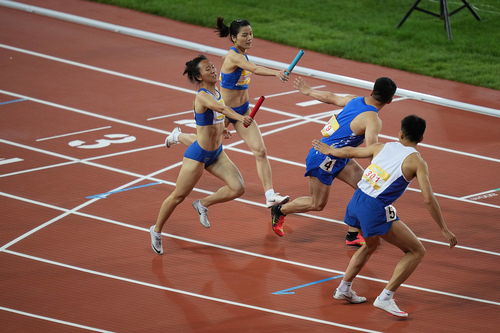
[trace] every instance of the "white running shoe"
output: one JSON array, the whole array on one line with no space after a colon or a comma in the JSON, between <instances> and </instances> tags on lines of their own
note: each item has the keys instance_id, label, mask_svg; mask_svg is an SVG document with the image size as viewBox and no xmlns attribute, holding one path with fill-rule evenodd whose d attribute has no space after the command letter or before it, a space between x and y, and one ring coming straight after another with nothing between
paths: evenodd
<instances>
[{"instance_id":1,"label":"white running shoe","mask_svg":"<svg viewBox=\"0 0 500 333\"><path fill-rule=\"evenodd\" d=\"M393 298L384 301L379 299L379 297L377 297L374 302L373 305L376 307L388 312L389 313L395 316L402 317L408 317L408 313L400 310L396 304L394 299Z\"/></svg>"},{"instance_id":2,"label":"white running shoe","mask_svg":"<svg viewBox=\"0 0 500 333\"><path fill-rule=\"evenodd\" d=\"M200 200L195 200L192 204L193 207L197 212L199 214L200 222L204 228L210 228L210 223L208 219L208 209L201 204Z\"/></svg>"},{"instance_id":3,"label":"white running shoe","mask_svg":"<svg viewBox=\"0 0 500 333\"><path fill-rule=\"evenodd\" d=\"M266 200L267 209L275 205L282 204L284 204L288 202L290 198L289 196L282 196L278 193L274 193L273 196L267 199Z\"/></svg>"},{"instance_id":4,"label":"white running shoe","mask_svg":"<svg viewBox=\"0 0 500 333\"><path fill-rule=\"evenodd\" d=\"M174 135L177 135L178 137L178 134L182 133L180 127L175 127L171 133L172 134L169 134L165 140L165 146L168 148L172 147L171 146L179 143L179 141L175 141L174 139Z\"/></svg>"},{"instance_id":5,"label":"white running shoe","mask_svg":"<svg viewBox=\"0 0 500 333\"><path fill-rule=\"evenodd\" d=\"M154 231L155 225L154 225L150 227L151 245L154 252L158 254L163 254L163 250L162 243L161 233L157 233Z\"/></svg>"},{"instance_id":6,"label":"white running shoe","mask_svg":"<svg viewBox=\"0 0 500 333\"><path fill-rule=\"evenodd\" d=\"M361 296L358 296L353 289L346 292L342 292L337 288L333 297L336 299L342 300L342 299L346 300L351 303L356 304L366 302L366 298Z\"/></svg>"}]
</instances>

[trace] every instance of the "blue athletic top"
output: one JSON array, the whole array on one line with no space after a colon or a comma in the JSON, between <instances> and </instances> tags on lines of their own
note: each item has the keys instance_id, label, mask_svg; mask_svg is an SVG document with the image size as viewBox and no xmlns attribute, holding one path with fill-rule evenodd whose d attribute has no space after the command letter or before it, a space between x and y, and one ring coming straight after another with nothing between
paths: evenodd
<instances>
[{"instance_id":1,"label":"blue athletic top","mask_svg":"<svg viewBox=\"0 0 500 333\"><path fill-rule=\"evenodd\" d=\"M228 89L237 90L244 90L248 89L248 85L250 82L250 76L252 73L248 71L238 67L236 70L231 73L226 73L220 72L220 83L221 87ZM231 47L230 50L237 52L235 53L240 53L236 47ZM248 55L244 54L245 57L248 61Z\"/></svg>"},{"instance_id":2,"label":"blue athletic top","mask_svg":"<svg viewBox=\"0 0 500 333\"><path fill-rule=\"evenodd\" d=\"M194 110L195 122L196 120L196 125L201 126L205 126L217 124L223 122L225 118L224 114L219 113L214 111L208 108L204 113L196 113ZM220 104L224 105L224 102L219 91L217 91L218 97L216 96L210 91L204 88L200 88L197 92L203 91L209 94Z\"/></svg>"},{"instance_id":3,"label":"blue athletic top","mask_svg":"<svg viewBox=\"0 0 500 333\"><path fill-rule=\"evenodd\" d=\"M325 126L322 131L323 137L320 141L325 143L331 146L332 144L336 148L347 146L357 147L364 141L364 135L355 135L351 130L350 125L353 119L360 114L369 111L379 112L376 107L366 104L363 97L357 97L348 102L347 104L339 114L332 117Z\"/></svg>"}]
</instances>

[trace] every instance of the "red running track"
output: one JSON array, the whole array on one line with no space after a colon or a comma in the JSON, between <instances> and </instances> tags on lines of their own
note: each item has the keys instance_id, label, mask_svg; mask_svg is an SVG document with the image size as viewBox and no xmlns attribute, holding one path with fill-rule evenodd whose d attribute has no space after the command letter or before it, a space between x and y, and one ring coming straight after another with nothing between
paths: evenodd
<instances>
[{"instance_id":1,"label":"red running track","mask_svg":"<svg viewBox=\"0 0 500 333\"><path fill-rule=\"evenodd\" d=\"M423 241L429 253L417 270L397 293L398 305L411 314L408 320L398 320L367 304L349 305L331 299L338 279L296 289L292 295L272 293L337 276L344 270L353 250L342 246L345 225L340 221L353 190L335 181L327 209L313 214L288 217L285 238L278 238L270 231L269 211L263 208L263 196L252 156L236 136L226 142L226 151L242 172L248 189L242 199L210 208L211 230L200 227L189 203L221 185L217 179L207 175L166 224L165 255L157 256L150 250L148 230L163 199L173 188L184 148L178 145L168 150L161 145L168 130L180 124L187 132L194 89L181 74L184 63L198 53L11 9L0 7L0 44L1 176L1 285L0 320L5 331L46 332L110 331L115 332L319 332L331 331L446 332L492 331L498 327L499 286L499 187L498 164L499 160L498 118L405 99L389 105L382 112L384 141L397 135L400 118L413 112L428 120L428 130L421 151L430 166L431 180L449 225L457 235L460 246L450 251L424 208L415 182L397 204L399 214ZM291 84L254 76L250 92L252 97L269 96L257 116L273 166L275 189L294 197L308 193L306 179L302 177L304 158L312 139L318 137L321 124L299 117L333 110L328 105L298 106L309 99L296 93L270 96L294 90ZM402 88L498 109L500 105L499 91L420 76L382 67L343 60L307 51L299 65L371 81L380 76L391 76ZM228 40L217 38L211 30L89 1L23 1L27 3L226 49ZM384 243L355 282L355 290L373 300L389 277L401 253ZM250 54L284 62L296 54L293 48L257 39ZM369 91L315 79L307 81L337 92L364 95ZM86 197L141 185L137 188L91 199ZM210 57L219 68L222 59ZM103 147L83 148L100 142Z\"/></svg>"}]
</instances>

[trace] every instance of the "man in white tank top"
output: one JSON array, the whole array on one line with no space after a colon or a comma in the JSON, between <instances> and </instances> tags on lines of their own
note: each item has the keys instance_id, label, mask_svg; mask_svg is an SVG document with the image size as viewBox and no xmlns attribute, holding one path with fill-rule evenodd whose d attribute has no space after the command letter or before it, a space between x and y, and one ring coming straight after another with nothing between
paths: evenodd
<instances>
[{"instance_id":1,"label":"man in white tank top","mask_svg":"<svg viewBox=\"0 0 500 333\"><path fill-rule=\"evenodd\" d=\"M346 210L345 221L350 226L361 229L366 243L352 256L343 278L334 295L335 299L344 299L352 303L362 303L366 301L365 297L358 296L351 288L352 281L360 271L379 245L381 238L398 247L404 252L404 256L397 265L391 278L381 293L375 300L373 305L399 317L407 317L408 313L400 310L394 301L393 294L402 283L411 275L422 259L425 253L425 248L412 231L400 220L392 203L402 195L412 179L417 177L426 206L451 248L457 244L456 237L448 228L442 216L440 207L432 191L427 164L415 148L422 139L425 128L425 120L416 116L412 115L404 118L401 123L400 141L384 144L378 143L365 147L347 147L335 149L317 140L313 140L313 146L322 153L342 158L373 158L371 163L365 170L356 190Z\"/></svg>"}]
</instances>

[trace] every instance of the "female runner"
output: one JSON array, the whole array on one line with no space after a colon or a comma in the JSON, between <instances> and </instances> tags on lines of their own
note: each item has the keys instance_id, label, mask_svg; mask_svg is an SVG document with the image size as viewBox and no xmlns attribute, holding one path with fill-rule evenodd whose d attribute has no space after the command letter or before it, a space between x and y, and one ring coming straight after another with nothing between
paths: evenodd
<instances>
[{"instance_id":1,"label":"female runner","mask_svg":"<svg viewBox=\"0 0 500 333\"><path fill-rule=\"evenodd\" d=\"M200 200L193 201L192 205L199 215L200 223L205 227L210 227L208 216L208 207L214 204L232 200L244 194L244 182L238 169L228 157L222 149L222 133L224 129L225 116L238 120L243 125L251 125L253 121L251 117L240 115L225 105L220 93L215 87L218 80L215 67L205 56L201 55L186 63L185 71L190 81L199 85L199 89L194 101L194 109L197 128L196 140L185 151L182 166L178 175L175 189L162 203L157 219L156 224L150 227L151 243L152 249L158 254L163 254L161 231L165 223L176 207L187 197L203 174L204 168L227 184L220 188L214 193Z\"/></svg>"},{"instance_id":2,"label":"female runner","mask_svg":"<svg viewBox=\"0 0 500 333\"><path fill-rule=\"evenodd\" d=\"M221 81L221 93L225 103L240 115L246 115L250 112L248 90L251 74L266 76L274 76L283 81L287 81L288 77L284 72L256 65L248 60L247 51L252 47L253 39L253 32L250 23L246 20L233 20L229 27L225 25L223 17L217 17L217 30L220 37L229 37L234 46L230 48L222 64L220 77ZM272 170L267 155L267 151L260 131L256 122L247 128L242 122L235 118L227 121L233 124L236 131L246 143L256 158L257 172L264 189L267 207L284 203L289 200L289 196L282 196L274 191L272 179ZM180 142L187 145L191 144L197 137L193 134L181 133L180 127L176 127L165 141L167 147Z\"/></svg>"}]
</instances>

